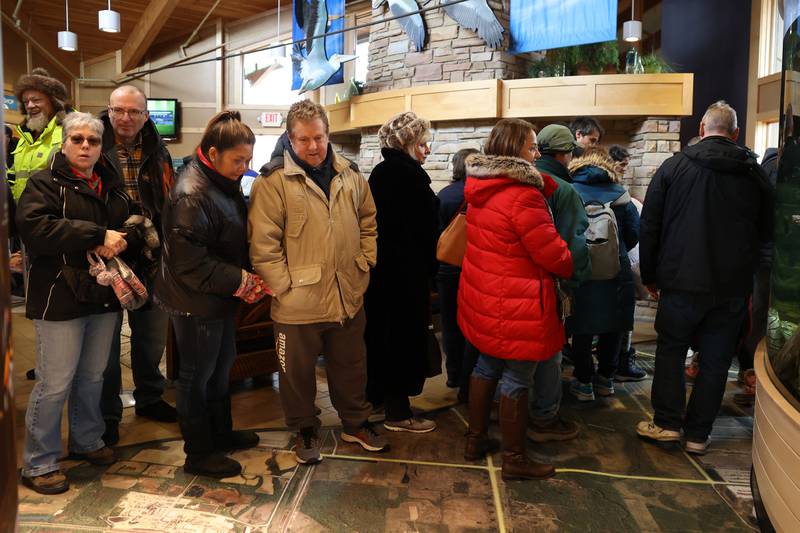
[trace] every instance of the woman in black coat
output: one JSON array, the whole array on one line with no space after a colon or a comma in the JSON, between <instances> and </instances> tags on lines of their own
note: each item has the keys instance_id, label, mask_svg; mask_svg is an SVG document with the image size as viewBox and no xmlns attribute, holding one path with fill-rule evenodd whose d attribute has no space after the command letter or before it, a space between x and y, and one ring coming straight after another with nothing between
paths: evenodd
<instances>
[{"instance_id":1,"label":"woman in black coat","mask_svg":"<svg viewBox=\"0 0 800 533\"><path fill-rule=\"evenodd\" d=\"M428 326L430 322L430 283L437 270L436 251L438 216L438 200L430 187L431 179L421 166L430 152L428 145L430 123L411 112L406 112L394 117L380 128L379 137L384 160L375 167L370 176L369 182L377 211L378 239L378 257L365 298L367 321L365 336L368 356L367 399L375 406L384 405L386 417L384 425L387 430L422 433L434 430L436 426L433 421L414 417L408 397L421 394L428 371Z\"/></svg>"},{"instance_id":2,"label":"woman in black coat","mask_svg":"<svg viewBox=\"0 0 800 533\"><path fill-rule=\"evenodd\" d=\"M162 218L164 241L160 271L156 281L156 301L170 314L181 362L177 390L177 409L186 457L184 470L189 473L221 478L236 476L241 472L241 464L224 455L232 450L249 448L258 444L258 435L251 431L232 431L229 373L236 356L235 337L235 317L240 299L252 303L266 295L261 278L248 272L247 211L239 182L251 161L255 137L236 111L224 111L211 118L194 158L182 172L166 203Z\"/></svg>"},{"instance_id":3,"label":"woman in black coat","mask_svg":"<svg viewBox=\"0 0 800 533\"><path fill-rule=\"evenodd\" d=\"M62 454L61 423L63 407L68 398L69 450L71 456L98 465L109 465L115 461L115 453L101 440L105 426L100 410L100 393L120 304L112 289L98 284L89 271L88 252L94 252L107 259L141 246L134 242L135 232L123 233L121 229L129 213L129 200L118 177L100 162L103 124L88 113L70 113L63 123L63 144L48 168L32 175L20 199L16 213L17 229L31 259L25 315L34 322L37 341L35 384L30 396L26 417L25 449L23 455L22 484L41 494L56 494L68 490L69 482L57 463Z\"/></svg>"}]
</instances>

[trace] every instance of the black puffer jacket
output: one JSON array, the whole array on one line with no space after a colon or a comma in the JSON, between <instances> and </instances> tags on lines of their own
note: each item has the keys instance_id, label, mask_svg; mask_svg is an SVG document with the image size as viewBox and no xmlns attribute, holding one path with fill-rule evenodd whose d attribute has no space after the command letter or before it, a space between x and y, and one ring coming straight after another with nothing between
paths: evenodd
<instances>
[{"instance_id":1,"label":"black puffer jacket","mask_svg":"<svg viewBox=\"0 0 800 533\"><path fill-rule=\"evenodd\" d=\"M242 269L247 269L249 265L246 228L247 212L239 181L228 180L195 158L180 174L162 213L164 238L160 271L156 281L156 297L159 304L171 314L194 315L206 318L218 318L233 315L240 300L233 296L241 283Z\"/></svg>"},{"instance_id":2,"label":"black puffer jacket","mask_svg":"<svg viewBox=\"0 0 800 533\"><path fill-rule=\"evenodd\" d=\"M752 152L721 136L711 136L673 156L660 167L649 186L641 219L640 252L642 281L646 284L656 283L659 289L706 293L724 297L746 296L752 292L754 271L762 255L762 244L771 240L772 224L772 197L767 179Z\"/></svg>"},{"instance_id":3,"label":"black puffer jacket","mask_svg":"<svg viewBox=\"0 0 800 533\"><path fill-rule=\"evenodd\" d=\"M121 228L129 213L129 201L117 176L101 163L96 164L94 169L102 180L102 197L97 196L86 181L73 174L63 154L57 153L49 169L41 171L31 177L18 203L16 217L17 229L31 259L28 288L26 314L27 318L59 321L95 314L120 310L119 302L110 288L99 285L89 273L86 251L103 244L106 230ZM133 244L131 235L128 248L140 248L141 242Z\"/></svg>"}]
</instances>

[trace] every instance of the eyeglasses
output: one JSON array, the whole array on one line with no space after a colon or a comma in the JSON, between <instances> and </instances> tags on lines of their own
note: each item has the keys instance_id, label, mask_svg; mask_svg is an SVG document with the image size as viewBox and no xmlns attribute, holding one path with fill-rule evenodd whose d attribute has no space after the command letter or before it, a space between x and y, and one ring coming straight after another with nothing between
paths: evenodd
<instances>
[{"instance_id":1,"label":"eyeglasses","mask_svg":"<svg viewBox=\"0 0 800 533\"><path fill-rule=\"evenodd\" d=\"M122 117L127 114L130 118L135 120L143 116L147 113L147 110L129 109L127 110L123 108L113 107L108 108L110 114L117 117Z\"/></svg>"},{"instance_id":2,"label":"eyeglasses","mask_svg":"<svg viewBox=\"0 0 800 533\"><path fill-rule=\"evenodd\" d=\"M88 137L84 137L83 135L70 135L69 138L70 142L75 145L80 146L86 141L88 142L91 147L96 147L100 145L102 141L99 137L92 136Z\"/></svg>"}]
</instances>

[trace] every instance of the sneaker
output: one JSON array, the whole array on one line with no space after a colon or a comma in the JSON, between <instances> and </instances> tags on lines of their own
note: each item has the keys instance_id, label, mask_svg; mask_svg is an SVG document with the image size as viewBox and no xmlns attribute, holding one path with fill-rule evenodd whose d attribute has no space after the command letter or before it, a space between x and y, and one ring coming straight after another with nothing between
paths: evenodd
<instances>
[{"instance_id":1,"label":"sneaker","mask_svg":"<svg viewBox=\"0 0 800 533\"><path fill-rule=\"evenodd\" d=\"M684 448L687 453L698 455L702 455L706 454L711 441L710 436L703 442L698 442L687 440L684 443Z\"/></svg>"},{"instance_id":2,"label":"sneaker","mask_svg":"<svg viewBox=\"0 0 800 533\"><path fill-rule=\"evenodd\" d=\"M357 431L352 433L342 432L341 437L343 441L351 443L357 443L362 446L365 450L373 452L380 452L389 450L390 446L386 438L376 432L370 423L365 423Z\"/></svg>"},{"instance_id":3,"label":"sneaker","mask_svg":"<svg viewBox=\"0 0 800 533\"><path fill-rule=\"evenodd\" d=\"M637 426L636 431L639 436L653 440L663 442L675 442L680 441L680 431L669 430L662 428L651 421L641 421Z\"/></svg>"},{"instance_id":4,"label":"sneaker","mask_svg":"<svg viewBox=\"0 0 800 533\"><path fill-rule=\"evenodd\" d=\"M575 396L580 401L594 401L595 397L592 383L582 383L576 378L572 378L570 382L569 392Z\"/></svg>"},{"instance_id":5,"label":"sneaker","mask_svg":"<svg viewBox=\"0 0 800 533\"><path fill-rule=\"evenodd\" d=\"M115 463L117 459L114 450L107 446L105 446L95 451L84 453L70 453L69 458L77 460L83 460L87 461L93 465L102 466L110 465Z\"/></svg>"},{"instance_id":6,"label":"sneaker","mask_svg":"<svg viewBox=\"0 0 800 533\"><path fill-rule=\"evenodd\" d=\"M593 386L594 390L597 395L606 397L614 395L615 393L613 382L613 379L605 377L597 373L593 378Z\"/></svg>"},{"instance_id":7,"label":"sneaker","mask_svg":"<svg viewBox=\"0 0 800 533\"><path fill-rule=\"evenodd\" d=\"M530 426L526 431L526 435L531 441L539 443L555 441L564 441L573 439L579 434L580 430L579 426L574 422L557 417L546 423L537 423L532 421Z\"/></svg>"},{"instance_id":8,"label":"sneaker","mask_svg":"<svg viewBox=\"0 0 800 533\"><path fill-rule=\"evenodd\" d=\"M614 380L620 382L634 382L641 381L647 378L647 372L643 369L637 366L635 362L636 354L636 350L632 348L620 357L620 366L614 376Z\"/></svg>"},{"instance_id":9,"label":"sneaker","mask_svg":"<svg viewBox=\"0 0 800 533\"><path fill-rule=\"evenodd\" d=\"M295 436L295 445L293 449L297 462L301 464L314 464L319 463L322 459L320 448L321 442L316 428L312 427L307 427L300 430Z\"/></svg>"},{"instance_id":10,"label":"sneaker","mask_svg":"<svg viewBox=\"0 0 800 533\"><path fill-rule=\"evenodd\" d=\"M135 410L136 415L151 419L156 421L170 423L177 422L177 414L176 409L161 399L157 402L140 408L138 406Z\"/></svg>"},{"instance_id":11,"label":"sneaker","mask_svg":"<svg viewBox=\"0 0 800 533\"><path fill-rule=\"evenodd\" d=\"M59 494L65 492L69 489L69 483L64 473L60 469L43 475L28 477L24 476L20 479L23 485L40 494L50 495Z\"/></svg>"},{"instance_id":12,"label":"sneaker","mask_svg":"<svg viewBox=\"0 0 800 533\"><path fill-rule=\"evenodd\" d=\"M436 429L436 424L434 421L422 418L413 417L408 419L396 421L385 421L383 425L385 429L395 432L426 433Z\"/></svg>"},{"instance_id":13,"label":"sneaker","mask_svg":"<svg viewBox=\"0 0 800 533\"><path fill-rule=\"evenodd\" d=\"M385 404L380 404L378 405L374 405L368 417L368 423L377 423L385 421Z\"/></svg>"}]
</instances>

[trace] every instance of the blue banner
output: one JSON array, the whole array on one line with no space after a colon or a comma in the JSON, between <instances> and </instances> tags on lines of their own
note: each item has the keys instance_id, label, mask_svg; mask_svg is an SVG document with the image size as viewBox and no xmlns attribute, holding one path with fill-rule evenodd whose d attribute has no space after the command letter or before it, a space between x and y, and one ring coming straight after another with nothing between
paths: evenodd
<instances>
[{"instance_id":1,"label":"blue banner","mask_svg":"<svg viewBox=\"0 0 800 533\"><path fill-rule=\"evenodd\" d=\"M292 35L293 41L303 40L316 34L324 25L319 23L323 18L327 18L327 27L323 33L344 29L344 22L345 0L293 0ZM300 89L302 82L300 71L300 60L306 58L309 52L308 48L322 44L322 39L293 46L293 67L292 90ZM334 54L344 54L344 32L324 38L324 46L327 59ZM343 83L343 68L340 68L324 85ZM327 17L324 11L327 7Z\"/></svg>"},{"instance_id":2,"label":"blue banner","mask_svg":"<svg viewBox=\"0 0 800 533\"><path fill-rule=\"evenodd\" d=\"M618 0L510 0L510 30L511 36L509 52L518 53L537 51L612 40L616 39Z\"/></svg>"}]
</instances>

